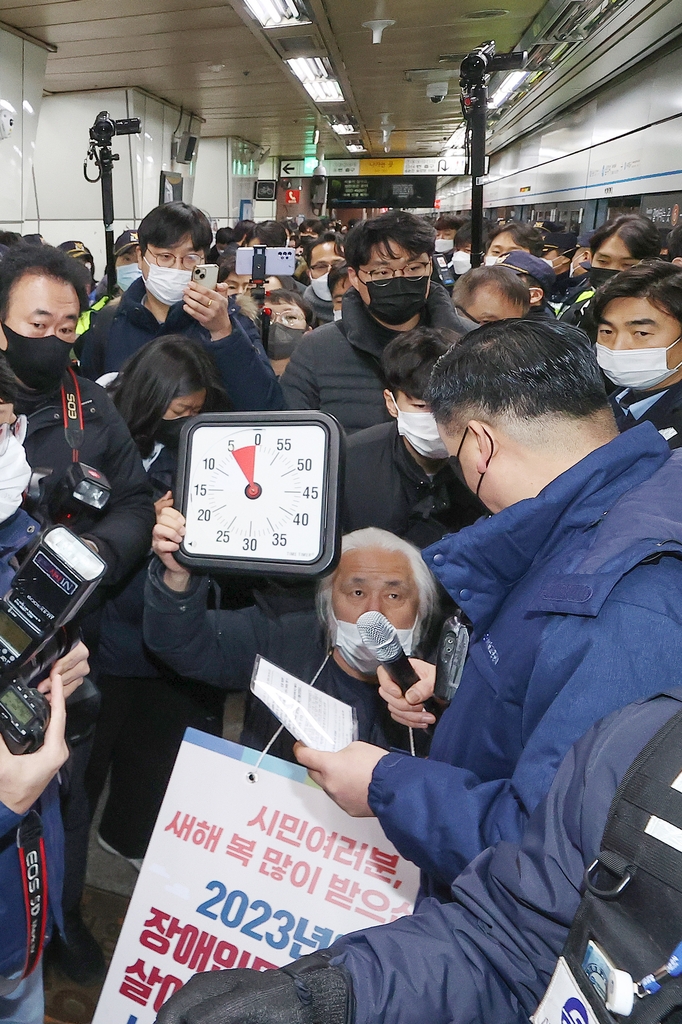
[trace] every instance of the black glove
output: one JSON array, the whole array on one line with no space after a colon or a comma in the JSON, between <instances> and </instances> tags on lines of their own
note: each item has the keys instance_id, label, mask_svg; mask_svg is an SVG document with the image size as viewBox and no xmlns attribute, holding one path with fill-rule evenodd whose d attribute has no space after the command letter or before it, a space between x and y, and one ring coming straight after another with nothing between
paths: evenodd
<instances>
[{"instance_id":1,"label":"black glove","mask_svg":"<svg viewBox=\"0 0 682 1024\"><path fill-rule=\"evenodd\" d=\"M323 951L306 956L282 969L262 972L246 969L215 971L197 974L161 1008L155 1024L353 1024L355 1013L351 978L345 968L329 966L330 953Z\"/></svg>"}]
</instances>

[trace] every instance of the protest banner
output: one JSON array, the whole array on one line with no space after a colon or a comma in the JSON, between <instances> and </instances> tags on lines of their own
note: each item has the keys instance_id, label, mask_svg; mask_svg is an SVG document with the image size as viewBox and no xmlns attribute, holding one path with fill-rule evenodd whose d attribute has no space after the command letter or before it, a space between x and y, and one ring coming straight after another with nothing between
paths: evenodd
<instances>
[{"instance_id":1,"label":"protest banner","mask_svg":"<svg viewBox=\"0 0 682 1024\"><path fill-rule=\"evenodd\" d=\"M160 1006L196 972L237 967L267 970L330 945L338 936L373 925L387 923L412 912L418 884L418 869L396 852L374 818L351 818L310 781L304 768L267 755L255 770L260 753L189 728L185 734L92 1024L152 1024Z\"/></svg>"}]
</instances>

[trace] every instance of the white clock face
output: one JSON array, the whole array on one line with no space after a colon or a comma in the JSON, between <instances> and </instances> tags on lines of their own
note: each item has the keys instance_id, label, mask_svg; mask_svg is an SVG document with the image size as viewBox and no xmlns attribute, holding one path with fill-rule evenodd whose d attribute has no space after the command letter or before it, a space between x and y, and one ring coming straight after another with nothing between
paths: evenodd
<instances>
[{"instance_id":1,"label":"white clock face","mask_svg":"<svg viewBox=\"0 0 682 1024\"><path fill-rule=\"evenodd\" d=\"M324 428L315 424L282 423L262 426L218 425L198 426L192 435L186 506L187 530L183 546L189 555L302 562L313 562L320 556L323 546L323 511L326 477L327 434Z\"/></svg>"}]
</instances>

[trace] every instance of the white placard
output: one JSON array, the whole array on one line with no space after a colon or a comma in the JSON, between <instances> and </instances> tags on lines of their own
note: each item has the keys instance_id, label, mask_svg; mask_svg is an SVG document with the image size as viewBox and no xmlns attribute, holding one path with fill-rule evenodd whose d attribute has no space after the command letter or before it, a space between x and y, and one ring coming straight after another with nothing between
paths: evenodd
<instances>
[{"instance_id":1,"label":"white placard","mask_svg":"<svg viewBox=\"0 0 682 1024\"><path fill-rule=\"evenodd\" d=\"M309 685L258 655L256 659L251 682L251 691L263 702L294 737L313 749L330 752L340 751L358 738L357 715L352 707Z\"/></svg>"},{"instance_id":2,"label":"white placard","mask_svg":"<svg viewBox=\"0 0 682 1024\"><path fill-rule=\"evenodd\" d=\"M302 767L267 756L256 772L252 768L260 755L255 751L188 728L185 735L103 989L92 1024L152 1024L161 1005L196 972L241 966L262 970L282 966L300 956L330 945L340 935L393 920L411 913L418 885L418 869L396 853L374 818L350 818L310 781Z\"/></svg>"}]
</instances>

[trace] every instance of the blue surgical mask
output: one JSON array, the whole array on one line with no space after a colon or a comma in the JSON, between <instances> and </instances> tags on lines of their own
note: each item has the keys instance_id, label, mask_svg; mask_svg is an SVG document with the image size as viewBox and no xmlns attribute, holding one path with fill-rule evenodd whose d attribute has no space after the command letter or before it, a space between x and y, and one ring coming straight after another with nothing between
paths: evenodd
<instances>
[{"instance_id":1,"label":"blue surgical mask","mask_svg":"<svg viewBox=\"0 0 682 1024\"><path fill-rule=\"evenodd\" d=\"M143 275L138 265L135 263L133 264L126 264L116 268L116 278L119 288L125 292L135 280Z\"/></svg>"}]
</instances>

